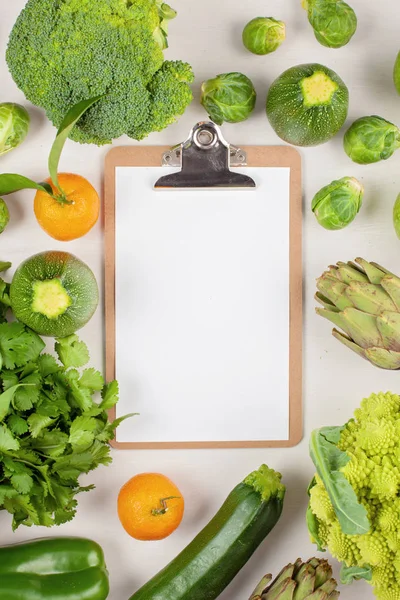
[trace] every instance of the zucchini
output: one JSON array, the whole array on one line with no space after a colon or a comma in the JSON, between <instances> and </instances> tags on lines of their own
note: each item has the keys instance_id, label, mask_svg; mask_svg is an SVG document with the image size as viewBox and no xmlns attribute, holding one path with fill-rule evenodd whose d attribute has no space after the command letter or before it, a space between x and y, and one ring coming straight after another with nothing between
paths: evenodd
<instances>
[{"instance_id":1,"label":"zucchini","mask_svg":"<svg viewBox=\"0 0 400 600\"><path fill-rule=\"evenodd\" d=\"M245 564L263 540L279 520L283 506L285 487L281 482L281 475L263 464L258 470L252 473L231 492L218 512L208 524L178 556L141 588L131 596L130 600L215 600Z\"/></svg>"},{"instance_id":2,"label":"zucchini","mask_svg":"<svg viewBox=\"0 0 400 600\"><path fill-rule=\"evenodd\" d=\"M273 82L268 93L266 107L267 117L278 136L288 143L299 146L312 146L325 143L337 134L345 122L348 113L349 93L345 84L339 76L332 70L320 64L304 64L290 68Z\"/></svg>"}]
</instances>

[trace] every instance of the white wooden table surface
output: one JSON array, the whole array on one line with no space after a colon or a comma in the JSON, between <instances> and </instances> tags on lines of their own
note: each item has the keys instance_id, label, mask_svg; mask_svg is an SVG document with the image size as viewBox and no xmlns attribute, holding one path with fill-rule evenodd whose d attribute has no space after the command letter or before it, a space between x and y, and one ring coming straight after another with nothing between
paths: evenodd
<instances>
[{"instance_id":1,"label":"white wooden table surface","mask_svg":"<svg viewBox=\"0 0 400 600\"><path fill-rule=\"evenodd\" d=\"M390 390L397 391L398 374L377 370L343 347L331 337L329 323L314 315L315 280L329 264L362 256L400 273L400 245L392 226L392 206L400 190L399 155L387 162L365 167L354 165L342 151L342 133L324 146L302 150L304 174L304 264L305 286L304 331L304 378L305 436L300 445L292 449L272 450L168 451L113 451L114 463L84 478L97 486L96 491L80 496L78 515L72 523L52 530L22 528L12 534L10 515L0 512L1 545L48 535L83 535L97 540L104 547L111 578L110 600L124 600L176 555L210 519L229 492L244 476L264 462L281 471L288 489L284 512L280 523L231 585L221 596L221 600L247 600L252 589L265 572L276 572L284 565L300 556L305 559L315 554L315 547L309 542L304 516L307 502L306 489L313 472L313 466L308 456L308 437L314 427L345 423L362 398L373 392ZM278 0L240 2L236 0L170 0L180 15L170 26L170 47L166 57L187 60L193 65L196 75L194 102L179 122L160 134L152 134L143 144L174 144L184 139L192 125L206 116L198 101L200 82L221 72L241 71L252 79L258 91L257 110L247 122L222 127L225 137L233 144L273 144L281 143L268 124L264 109L267 87L285 69L298 63L319 62L336 70L350 89L349 123L361 115L378 114L400 125L400 101L392 82L392 69L399 46L400 5L397 0L350 0L359 18L359 29L349 45L340 50L327 49L317 43L298 0L282 2ZM175 534L161 542L146 543L134 541L121 529L116 512L116 498L121 485L132 476L142 471L158 471L170 476L181 489L186 499L186 512L183 523ZM27 103L9 75L4 58L8 34L18 14L25 4L24 0L2 1L0 7L0 101L24 102L33 117L29 136L19 149L1 158L1 172L18 172L39 181L47 175L46 160L55 131L42 112ZM0 259L13 261L14 266L35 252L62 248L76 254L91 266L102 286L103 246L101 222L83 239L65 244L55 242L39 228L32 213L32 193L24 192L10 197L11 223L0 239ZM342 232L327 232L318 225L310 210L311 198L318 189L332 180L346 175L358 177L366 187L365 203L355 222ZM242 48L241 31L247 20L261 15L283 19L287 25L287 40L277 52L264 58L252 55ZM61 170L83 174L100 190L102 181L102 165L108 147L82 146L68 141L62 160ZM81 334L90 347L93 366L103 368L103 305ZM373 597L371 589L361 582L343 590L342 597L354 600L366 600ZM135 143L123 137L116 144Z\"/></svg>"}]
</instances>

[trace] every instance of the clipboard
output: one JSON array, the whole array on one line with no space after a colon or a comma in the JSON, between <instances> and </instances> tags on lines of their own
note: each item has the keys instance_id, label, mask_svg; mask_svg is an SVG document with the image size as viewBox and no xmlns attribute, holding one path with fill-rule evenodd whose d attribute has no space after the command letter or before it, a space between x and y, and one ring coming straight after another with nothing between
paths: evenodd
<instances>
[{"instance_id":1,"label":"clipboard","mask_svg":"<svg viewBox=\"0 0 400 600\"><path fill-rule=\"evenodd\" d=\"M294 148L287 146L250 146L236 148L225 141L218 127L212 123L202 121L193 128L187 140L173 147L151 146L114 147L106 156L104 186L105 234L105 284L106 380L119 379L121 390L120 406L110 411L110 419L117 418L127 412L138 412L139 416L125 422L130 424L120 437L118 428L112 447L120 449L228 448L292 447L298 444L303 434L302 387L302 220L301 157ZM181 233L185 228L185 214L190 222L191 234L199 235L193 212L196 207L222 205L222 218L236 211L230 208L243 203L253 211L264 204L264 196L258 201L250 189L257 186L251 174L270 173L269 183L273 186L273 176L287 172L288 182L287 226L289 243L287 248L288 270L283 279L287 280L287 339L283 340L287 348L287 385L276 383L270 394L265 392L270 378L278 368L280 357L274 354L273 347L282 343L279 335L260 346L270 357L264 371L263 354L253 354L255 380L260 376L262 385L252 387L252 370L244 383L244 390L252 389L252 397L228 387L219 404L218 389L224 390L224 382L213 381L215 361L210 361L209 373L199 374L199 363L193 371L190 350L183 352L179 345L162 355L173 366L174 351L187 366L184 372L175 371L174 376L156 373L156 353L164 341L157 338L160 328L168 327L170 318L157 313L159 329L146 313L152 303L164 306L157 293L151 300L148 288L140 301L136 300L142 282L152 278L154 272L161 269L153 255L150 262L140 263L141 255L155 251L147 238L152 235L155 247L172 222L172 233L161 243L175 242L178 220ZM287 434L275 433L271 410L282 406L287 410ZM119 299L123 296L131 318L126 322L118 312ZM258 329L251 335L244 329L245 342L242 349L253 348L253 337L257 337ZM258 423L258 433L246 436L246 423ZM186 327L192 326L188 316L173 315L176 327L187 317ZM174 283L180 288L179 298L187 292L178 274ZM208 318L214 300L211 295L204 303ZM240 367L225 372L227 379L239 376ZM270 203L268 180L260 189ZM240 331L240 313L229 322ZM224 232L221 230L220 245L214 240L216 250L224 246ZM187 404L178 399L186 385ZM226 436L230 425L241 435ZM168 208L169 202L178 215L174 221ZM277 259L271 255L265 262L265 274L270 268L268 262ZM142 427L148 423L151 433L146 438ZM158 218L160 230L153 231L153 220ZM259 259L258 272L263 278L264 266ZM168 246L160 246L162 263ZM280 284L271 280L271 295ZM152 422L159 411L163 412L158 424ZM147 214L147 226L141 226L140 218ZM118 354L121 343L125 347L122 359ZM263 436L262 423L272 434ZM132 236L126 231L127 223L132 223ZM199 324L196 337L202 339L202 330ZM234 406L243 399L238 415ZM153 346L148 343L147 334L155 339ZM202 345L193 340L193 352ZM208 202L208 197L199 194L213 194L213 202ZM200 294L189 297L197 304ZM132 206L138 201L140 205L132 214ZM221 216L216 208L213 216L218 220ZM228 395L237 397L230 406ZM218 290L223 295L226 291L221 283ZM270 224L264 207L264 222ZM121 287L118 272L125 278ZM179 411L172 404L181 401ZM199 166L198 153L205 162ZM246 315L251 319L252 305ZM212 355L214 343L207 348ZM246 302L253 304L251 293ZM143 401L138 410L136 399ZM202 358L208 358L203 346ZM120 187L124 198L118 197ZM146 387L154 393L145 394ZM222 186L214 183L223 179ZM201 222L208 226L210 219ZM217 320L225 313L217 313ZM272 318L271 327L277 327ZM154 361L154 379L151 365Z\"/></svg>"}]
</instances>

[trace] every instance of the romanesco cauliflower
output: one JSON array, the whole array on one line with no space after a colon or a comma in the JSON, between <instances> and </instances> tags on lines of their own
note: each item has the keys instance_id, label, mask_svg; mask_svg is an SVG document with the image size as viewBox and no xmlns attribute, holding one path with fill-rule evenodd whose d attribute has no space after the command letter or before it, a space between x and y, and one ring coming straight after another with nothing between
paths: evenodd
<instances>
[{"instance_id":1,"label":"romanesco cauliflower","mask_svg":"<svg viewBox=\"0 0 400 600\"><path fill-rule=\"evenodd\" d=\"M45 109L48 118L58 127L68 110L80 100L104 95L81 119L71 134L71 138L82 143L106 144L124 134L139 140L153 131L160 131L182 114L192 99L190 84L194 77L190 66L180 61L164 61L163 50L167 45L167 24L177 14L162 0L53 0L29 0L17 20L11 33L6 56L10 72L18 86L32 103Z\"/></svg>"},{"instance_id":2,"label":"romanesco cauliflower","mask_svg":"<svg viewBox=\"0 0 400 600\"><path fill-rule=\"evenodd\" d=\"M355 411L355 417L343 427L326 427L312 433L310 445L310 453L318 472L310 485L307 521L312 541L318 544L320 550L327 549L343 564L342 579L345 584L353 579L365 578L374 588L374 592L379 600L400 600L400 396L389 393L373 394L362 402L360 408Z\"/></svg>"}]
</instances>

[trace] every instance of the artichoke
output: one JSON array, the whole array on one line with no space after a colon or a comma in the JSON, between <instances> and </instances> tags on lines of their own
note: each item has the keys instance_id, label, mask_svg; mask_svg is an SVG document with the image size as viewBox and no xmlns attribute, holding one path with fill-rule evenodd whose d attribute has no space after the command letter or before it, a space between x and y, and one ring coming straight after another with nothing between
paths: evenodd
<instances>
[{"instance_id":1,"label":"artichoke","mask_svg":"<svg viewBox=\"0 0 400 600\"><path fill-rule=\"evenodd\" d=\"M299 558L294 564L290 564L286 566L272 583L268 585L272 578L272 575L267 575L259 584L249 600L334 600L338 598L340 594L337 590L337 583L332 576L332 569L327 561L315 558L311 558L305 564Z\"/></svg>"},{"instance_id":2,"label":"artichoke","mask_svg":"<svg viewBox=\"0 0 400 600\"><path fill-rule=\"evenodd\" d=\"M354 262L338 262L336 266L331 266L317 281L316 300L324 307L315 309L318 314L328 319L345 333L333 329L333 336L361 356L380 368L393 370L400 369L400 278L375 263L370 263L358 257Z\"/></svg>"}]
</instances>

